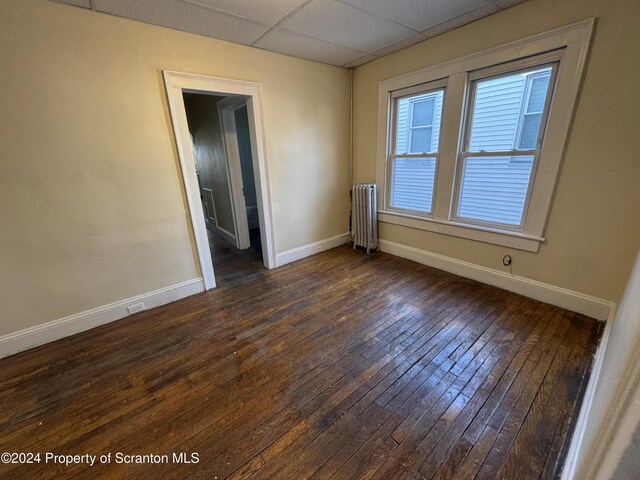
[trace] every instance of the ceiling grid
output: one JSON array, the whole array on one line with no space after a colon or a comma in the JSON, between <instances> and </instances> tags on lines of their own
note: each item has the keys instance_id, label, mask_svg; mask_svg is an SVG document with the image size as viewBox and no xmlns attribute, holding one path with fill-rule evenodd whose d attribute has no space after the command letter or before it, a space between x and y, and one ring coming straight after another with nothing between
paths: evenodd
<instances>
[{"instance_id":1,"label":"ceiling grid","mask_svg":"<svg viewBox=\"0 0 640 480\"><path fill-rule=\"evenodd\" d=\"M343 67L356 67L519 3L525 0L260 0L122 0L50 0L147 23L184 31L306 59Z\"/></svg>"}]
</instances>

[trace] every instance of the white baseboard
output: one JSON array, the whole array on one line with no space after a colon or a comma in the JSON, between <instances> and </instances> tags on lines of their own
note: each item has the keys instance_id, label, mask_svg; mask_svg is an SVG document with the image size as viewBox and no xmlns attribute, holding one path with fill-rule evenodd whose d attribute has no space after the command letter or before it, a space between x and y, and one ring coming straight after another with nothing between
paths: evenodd
<instances>
[{"instance_id":1,"label":"white baseboard","mask_svg":"<svg viewBox=\"0 0 640 480\"><path fill-rule=\"evenodd\" d=\"M123 300L89 310L22 330L0 336L0 358L4 357L84 331L125 317L130 315L127 309L133 305L144 303L145 310L169 303L205 290L202 278L197 278Z\"/></svg>"},{"instance_id":2,"label":"white baseboard","mask_svg":"<svg viewBox=\"0 0 640 480\"><path fill-rule=\"evenodd\" d=\"M405 258L468 278L492 285L547 303L589 316L603 321L608 319L615 307L615 303L578 292L519 276L510 274L478 265L385 240L379 240L380 250L400 257Z\"/></svg>"},{"instance_id":3,"label":"white baseboard","mask_svg":"<svg viewBox=\"0 0 640 480\"><path fill-rule=\"evenodd\" d=\"M281 266L317 253L334 248L347 243L349 239L349 233L344 233L323 240L292 249L276 254L276 266Z\"/></svg>"},{"instance_id":4,"label":"white baseboard","mask_svg":"<svg viewBox=\"0 0 640 480\"><path fill-rule=\"evenodd\" d=\"M584 436L588 425L588 421L595 395L596 389L602 370L603 363L616 309L612 308L595 355L593 367L589 379L573 434L571 438L560 480L576 480L576 478L579 457L582 453Z\"/></svg>"}]
</instances>

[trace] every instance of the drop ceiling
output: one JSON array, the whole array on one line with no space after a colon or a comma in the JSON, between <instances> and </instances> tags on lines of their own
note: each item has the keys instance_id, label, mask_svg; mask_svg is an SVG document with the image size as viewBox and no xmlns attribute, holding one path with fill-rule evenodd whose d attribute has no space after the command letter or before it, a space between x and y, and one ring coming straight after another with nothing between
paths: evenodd
<instances>
[{"instance_id":1,"label":"drop ceiling","mask_svg":"<svg viewBox=\"0 0 640 480\"><path fill-rule=\"evenodd\" d=\"M134 20L184 31L306 59L343 67L355 67L524 1L519 0L121 0L52 0Z\"/></svg>"}]
</instances>

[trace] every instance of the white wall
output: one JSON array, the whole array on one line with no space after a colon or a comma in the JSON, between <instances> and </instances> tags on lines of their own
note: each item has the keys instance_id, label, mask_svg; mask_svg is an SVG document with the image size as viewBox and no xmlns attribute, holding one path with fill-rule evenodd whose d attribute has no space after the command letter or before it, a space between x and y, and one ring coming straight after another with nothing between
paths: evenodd
<instances>
[{"instance_id":1,"label":"white wall","mask_svg":"<svg viewBox=\"0 0 640 480\"><path fill-rule=\"evenodd\" d=\"M606 480L611 479L624 480L614 474L626 450L630 445L632 451L640 452L640 444L633 445L634 433L640 421L640 255L638 255L625 292L614 319L609 327L610 331L605 347L606 348L591 408L583 437L573 440L582 442L578 458L575 479L587 479Z\"/></svg>"}]
</instances>

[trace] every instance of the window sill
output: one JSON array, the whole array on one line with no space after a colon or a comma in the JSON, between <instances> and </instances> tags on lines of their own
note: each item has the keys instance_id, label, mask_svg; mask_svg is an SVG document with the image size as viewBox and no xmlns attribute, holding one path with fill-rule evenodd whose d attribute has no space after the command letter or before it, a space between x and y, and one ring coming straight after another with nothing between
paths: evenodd
<instances>
[{"instance_id":1,"label":"window sill","mask_svg":"<svg viewBox=\"0 0 640 480\"><path fill-rule=\"evenodd\" d=\"M386 211L379 211L379 222L386 223L453 236L459 237L536 253L538 252L540 243L544 241L544 238L515 232L502 231L484 227L434 219Z\"/></svg>"}]
</instances>

